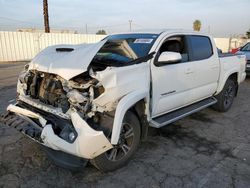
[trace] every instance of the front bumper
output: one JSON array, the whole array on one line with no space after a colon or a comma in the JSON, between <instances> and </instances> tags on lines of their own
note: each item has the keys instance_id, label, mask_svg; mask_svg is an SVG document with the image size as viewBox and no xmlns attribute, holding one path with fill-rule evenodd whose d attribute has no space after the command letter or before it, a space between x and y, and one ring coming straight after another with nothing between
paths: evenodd
<instances>
[{"instance_id":1,"label":"front bumper","mask_svg":"<svg viewBox=\"0 0 250 188\"><path fill-rule=\"evenodd\" d=\"M23 108L17 104L15 105L9 105L7 109L8 113L1 117L0 121L4 124L15 128L27 136L40 143L46 146L55 150L59 150L82 158L88 159L92 159L105 152L113 147L102 131L97 131L91 128L80 116L76 111L72 110L68 113L69 115L71 124L75 131L76 131L77 135L73 142L71 143L60 137L53 128L53 122L42 114L40 113L34 112L28 109Z\"/></svg>"}]
</instances>

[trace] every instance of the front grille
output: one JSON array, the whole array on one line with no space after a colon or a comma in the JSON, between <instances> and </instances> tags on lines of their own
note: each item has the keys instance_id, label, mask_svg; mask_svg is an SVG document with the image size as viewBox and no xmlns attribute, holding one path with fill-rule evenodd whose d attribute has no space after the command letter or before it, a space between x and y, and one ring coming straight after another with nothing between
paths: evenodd
<instances>
[{"instance_id":1,"label":"front grille","mask_svg":"<svg viewBox=\"0 0 250 188\"><path fill-rule=\"evenodd\" d=\"M69 107L69 103L67 98L66 93L63 89L63 87L60 80L56 79L56 76L51 74L39 73L35 73L37 74L31 74L31 79L30 83L26 84L29 86L27 92L31 97L35 99L39 99L42 103L56 107L62 108L62 110L65 114Z\"/></svg>"},{"instance_id":2,"label":"front grille","mask_svg":"<svg viewBox=\"0 0 250 188\"><path fill-rule=\"evenodd\" d=\"M52 125L52 128L55 134L66 141L70 143L74 142L78 135L71 121L66 119L64 119L56 115L46 112L35 107L25 103L21 101L20 101L15 105L23 109L25 109L41 115L47 120L47 123ZM11 112L7 112L6 114L0 116L0 122L3 124L14 128L26 135L34 139L40 143L44 143L43 142L41 138L42 130L43 129L41 125L40 124L39 120L31 118ZM74 133L75 137L73 140L70 140L68 136L70 132Z\"/></svg>"},{"instance_id":3,"label":"front grille","mask_svg":"<svg viewBox=\"0 0 250 188\"><path fill-rule=\"evenodd\" d=\"M35 113L39 114L47 120L47 123L52 125L53 130L56 135L70 143L73 143L78 135L73 125L71 120L62 118L54 114L49 113L39 109L24 102L20 101L19 101L17 105L18 106L24 109L26 109ZM73 132L75 136L76 136L74 140L69 140L68 137L68 133L71 133L69 132ZM40 123L38 122L37 122L38 124Z\"/></svg>"}]
</instances>

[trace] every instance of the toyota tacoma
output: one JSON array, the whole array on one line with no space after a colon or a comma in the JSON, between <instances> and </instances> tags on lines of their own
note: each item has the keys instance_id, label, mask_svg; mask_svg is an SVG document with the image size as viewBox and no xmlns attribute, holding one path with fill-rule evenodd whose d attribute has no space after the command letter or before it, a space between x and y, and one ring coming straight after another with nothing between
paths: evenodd
<instances>
[{"instance_id":1,"label":"toyota tacoma","mask_svg":"<svg viewBox=\"0 0 250 188\"><path fill-rule=\"evenodd\" d=\"M17 85L17 99L15 104L10 104L7 108L7 112L1 116L1 123L13 127L29 137L43 145L48 154L60 165L77 166L76 161L80 161L85 164L89 161L96 167L103 171L112 171L125 165L136 151L141 139L146 138L148 127L159 128L170 124L186 116L210 106L221 112L225 112L229 110L238 91L239 84L245 79L246 57L241 55L218 54L213 38L207 35L195 32L186 32L182 30L169 30L159 33L130 33L110 35L99 42L94 44L66 45L50 46L39 53L30 63L26 65L19 77Z\"/></svg>"}]
</instances>

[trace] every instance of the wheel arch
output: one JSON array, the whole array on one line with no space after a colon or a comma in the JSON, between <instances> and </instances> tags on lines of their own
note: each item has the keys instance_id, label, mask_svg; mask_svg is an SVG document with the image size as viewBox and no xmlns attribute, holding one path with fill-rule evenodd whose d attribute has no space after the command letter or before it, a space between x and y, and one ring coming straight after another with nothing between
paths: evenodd
<instances>
[{"instance_id":1,"label":"wheel arch","mask_svg":"<svg viewBox=\"0 0 250 188\"><path fill-rule=\"evenodd\" d=\"M148 131L148 125L149 125L147 120L146 109L146 103L145 99L143 99L139 101L135 104L128 110L130 110L136 115L140 123L141 133L141 139L146 139Z\"/></svg>"},{"instance_id":2,"label":"wheel arch","mask_svg":"<svg viewBox=\"0 0 250 188\"><path fill-rule=\"evenodd\" d=\"M236 91L235 96L237 96L238 92L238 84L239 86L238 81L238 72L236 72L232 74L228 77L227 81L229 79L230 79L234 81L236 87Z\"/></svg>"},{"instance_id":3,"label":"wheel arch","mask_svg":"<svg viewBox=\"0 0 250 188\"><path fill-rule=\"evenodd\" d=\"M122 128L122 123L124 116L128 110L130 110L134 111L140 122L141 124L141 120L140 118L141 112L139 111L143 108L142 101L143 101L147 100L148 92L146 91L135 91L133 92L132 92L123 97L119 102L116 109L115 114L112 131L111 140L111 144L116 145L118 142L120 136L121 126Z\"/></svg>"},{"instance_id":4,"label":"wheel arch","mask_svg":"<svg viewBox=\"0 0 250 188\"><path fill-rule=\"evenodd\" d=\"M217 95L222 91L228 79L231 79L235 82L236 86L236 97L238 92L238 88L239 82L238 84L239 76L238 74L240 74L236 71L235 71L230 73L226 76L225 76L223 80L221 80L221 83L218 88L216 94Z\"/></svg>"}]
</instances>

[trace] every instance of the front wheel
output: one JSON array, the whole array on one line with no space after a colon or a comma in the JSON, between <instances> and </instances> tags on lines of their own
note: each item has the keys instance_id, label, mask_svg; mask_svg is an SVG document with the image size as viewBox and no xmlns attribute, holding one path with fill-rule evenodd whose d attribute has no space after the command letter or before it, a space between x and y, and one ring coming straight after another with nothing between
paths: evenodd
<instances>
[{"instance_id":1,"label":"front wheel","mask_svg":"<svg viewBox=\"0 0 250 188\"><path fill-rule=\"evenodd\" d=\"M225 112L229 110L233 103L234 99L234 98L236 95L237 87L235 83L232 79L228 79L223 89L216 97L216 99L219 101L212 107L216 110L221 112Z\"/></svg>"},{"instance_id":2,"label":"front wheel","mask_svg":"<svg viewBox=\"0 0 250 188\"><path fill-rule=\"evenodd\" d=\"M131 113L133 112L128 111L125 115L123 121L122 128L119 140L117 145L116 145L110 150L98 156L90 161L95 167L102 171L112 171L122 167L123 166L131 159L134 153L135 153L140 141L141 130L139 121L135 114Z\"/></svg>"}]
</instances>

